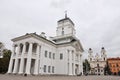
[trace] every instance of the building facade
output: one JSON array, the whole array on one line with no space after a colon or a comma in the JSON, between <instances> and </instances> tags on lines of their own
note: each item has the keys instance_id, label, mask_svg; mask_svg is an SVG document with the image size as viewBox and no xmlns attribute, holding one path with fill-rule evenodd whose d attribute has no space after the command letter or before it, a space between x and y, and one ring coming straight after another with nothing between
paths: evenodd
<instances>
[{"instance_id":1,"label":"building facade","mask_svg":"<svg viewBox=\"0 0 120 80\"><path fill-rule=\"evenodd\" d=\"M117 75L120 70L120 58L119 57L117 58L108 58L107 61L109 67L111 72L113 73L111 74Z\"/></svg>"},{"instance_id":2,"label":"building facade","mask_svg":"<svg viewBox=\"0 0 120 80\"><path fill-rule=\"evenodd\" d=\"M101 54L100 56L97 52L95 56L94 57L93 52L91 48L89 48L88 54L89 52L88 59L88 60L90 64L91 70L90 69L90 74L99 75L104 75L104 69L106 65L107 55L106 54L106 50L104 48L103 46L101 50Z\"/></svg>"},{"instance_id":3,"label":"building facade","mask_svg":"<svg viewBox=\"0 0 120 80\"><path fill-rule=\"evenodd\" d=\"M42 75L76 75L82 73L83 73L82 59L82 55L83 49L81 44L78 38L76 38L75 33L75 28L74 24L71 19L66 16L65 18L58 21L58 26L56 32L56 36L49 39L47 39L44 32L43 32L39 35L35 33L28 33L22 36L12 39L13 43L13 48L11 57L8 70L8 73L15 74L25 74Z\"/></svg>"}]
</instances>

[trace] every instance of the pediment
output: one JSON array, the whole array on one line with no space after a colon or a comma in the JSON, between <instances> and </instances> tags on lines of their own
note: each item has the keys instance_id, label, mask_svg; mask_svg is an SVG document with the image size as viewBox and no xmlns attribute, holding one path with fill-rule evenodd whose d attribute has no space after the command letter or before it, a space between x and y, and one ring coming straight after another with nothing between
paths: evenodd
<instances>
[{"instance_id":1,"label":"pediment","mask_svg":"<svg viewBox=\"0 0 120 80\"><path fill-rule=\"evenodd\" d=\"M27 34L26 32L26 34L12 39L13 42L25 39L32 37L33 37L32 34Z\"/></svg>"},{"instance_id":2,"label":"pediment","mask_svg":"<svg viewBox=\"0 0 120 80\"><path fill-rule=\"evenodd\" d=\"M35 33L29 33L31 34L26 34L22 36L18 37L17 37L11 40L14 42L26 39L30 38L34 38L44 42L50 44L54 46L56 46L55 43L54 43L46 38L43 37Z\"/></svg>"},{"instance_id":3,"label":"pediment","mask_svg":"<svg viewBox=\"0 0 120 80\"><path fill-rule=\"evenodd\" d=\"M83 52L84 50L82 46L82 45L79 40L78 40L74 42L73 45L76 49L78 51Z\"/></svg>"}]
</instances>

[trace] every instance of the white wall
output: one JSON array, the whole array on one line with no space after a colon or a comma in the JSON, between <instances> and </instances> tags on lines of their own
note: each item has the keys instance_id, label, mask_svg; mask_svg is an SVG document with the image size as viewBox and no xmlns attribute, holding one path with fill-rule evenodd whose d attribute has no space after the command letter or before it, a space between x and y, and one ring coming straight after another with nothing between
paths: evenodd
<instances>
[{"instance_id":1,"label":"white wall","mask_svg":"<svg viewBox=\"0 0 120 80\"><path fill-rule=\"evenodd\" d=\"M24 43L27 42L31 42L31 41L35 43L38 43L41 47L40 53L39 56L40 54L39 58L40 62L39 63L39 67L38 71L39 69L39 74L56 74L63 75L68 75L68 56L69 58L68 54L68 50L72 50L70 51L74 50L74 54L76 54L75 48L71 46L63 46L57 47L54 45L52 45L46 42L44 42L41 40L40 40L33 38L26 38L28 39L23 39L19 41L14 42L14 44ZM63 54L63 58L64 59L60 60L60 56L61 52ZM49 73L48 70L48 66L50 66L51 66L51 72ZM44 72L44 65L46 65L47 67L46 72ZM72 60L71 61L70 63L72 64L73 63L75 64L76 62ZM53 65L54 67L54 73L52 73L52 67ZM47 51L47 57L45 57L45 51ZM51 52L51 58L49 58L49 52ZM55 59L53 59L53 53L55 53ZM74 56L71 56L71 60L72 58ZM72 67L71 68L72 70Z\"/></svg>"}]
</instances>

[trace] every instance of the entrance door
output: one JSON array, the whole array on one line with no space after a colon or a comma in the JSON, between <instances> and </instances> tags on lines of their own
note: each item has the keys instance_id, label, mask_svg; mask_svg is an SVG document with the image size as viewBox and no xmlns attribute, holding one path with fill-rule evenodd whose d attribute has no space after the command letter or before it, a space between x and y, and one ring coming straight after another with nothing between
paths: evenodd
<instances>
[{"instance_id":1,"label":"entrance door","mask_svg":"<svg viewBox=\"0 0 120 80\"><path fill-rule=\"evenodd\" d=\"M79 73L79 67L76 63L75 68L75 74L78 75Z\"/></svg>"}]
</instances>

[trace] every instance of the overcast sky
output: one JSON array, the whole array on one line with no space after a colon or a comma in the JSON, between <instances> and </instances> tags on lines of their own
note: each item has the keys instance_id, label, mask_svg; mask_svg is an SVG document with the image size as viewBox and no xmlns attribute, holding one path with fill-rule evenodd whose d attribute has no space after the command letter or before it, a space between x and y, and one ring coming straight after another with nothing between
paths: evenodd
<instances>
[{"instance_id":1,"label":"overcast sky","mask_svg":"<svg viewBox=\"0 0 120 80\"><path fill-rule=\"evenodd\" d=\"M11 39L25 34L28 33L36 32L38 34L42 33L40 32L45 32L47 37L51 36L55 36L56 34L57 21L63 18L64 18L64 13L66 9L68 13L68 17L70 17L75 24L76 31L76 35L80 40L85 51L83 54L88 55L87 51L91 46L92 50L93 48L94 54L99 53L100 53L101 47L104 46L107 52L108 57L119 57L120 55L120 0L0 0L0 41L3 42L6 47L6 48L11 49L12 45L12 43Z\"/></svg>"}]
</instances>

